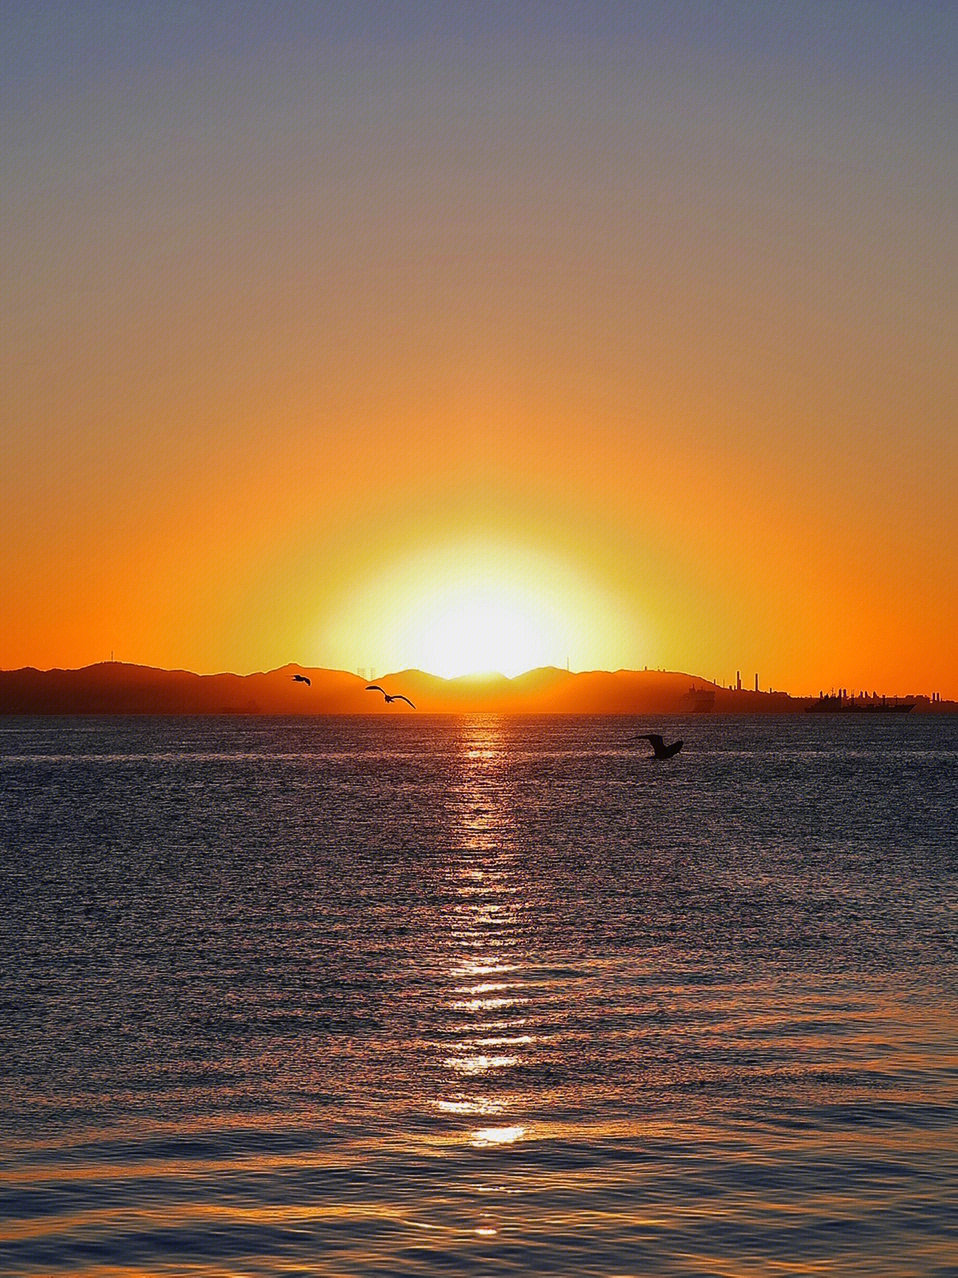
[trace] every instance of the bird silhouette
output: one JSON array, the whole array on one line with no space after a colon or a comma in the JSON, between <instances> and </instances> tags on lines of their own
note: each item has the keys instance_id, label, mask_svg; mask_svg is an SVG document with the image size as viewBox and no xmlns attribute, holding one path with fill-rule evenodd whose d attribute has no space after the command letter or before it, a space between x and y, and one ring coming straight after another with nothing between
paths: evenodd
<instances>
[{"instance_id":1,"label":"bird silhouette","mask_svg":"<svg viewBox=\"0 0 958 1278\"><path fill-rule=\"evenodd\" d=\"M409 698L401 694L397 694L391 695L387 693L378 685L368 685L366 688L367 691L377 691L381 692L385 699L386 703L391 703L395 701L405 701L412 709L416 708Z\"/></svg>"},{"instance_id":2,"label":"bird silhouette","mask_svg":"<svg viewBox=\"0 0 958 1278\"><path fill-rule=\"evenodd\" d=\"M295 674L291 677L293 681L305 683L307 686L311 686L311 680L307 676L300 674Z\"/></svg>"},{"instance_id":3,"label":"bird silhouette","mask_svg":"<svg viewBox=\"0 0 958 1278\"><path fill-rule=\"evenodd\" d=\"M653 749L653 757L657 759L664 759L672 757L679 752L683 745L682 738L667 746L659 734L643 734L641 739L646 739L650 741Z\"/></svg>"}]
</instances>

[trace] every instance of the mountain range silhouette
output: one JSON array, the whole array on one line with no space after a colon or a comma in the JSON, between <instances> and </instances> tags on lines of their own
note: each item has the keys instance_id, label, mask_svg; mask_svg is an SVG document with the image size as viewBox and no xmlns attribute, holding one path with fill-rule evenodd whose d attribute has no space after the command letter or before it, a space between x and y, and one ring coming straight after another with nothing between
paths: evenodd
<instances>
[{"instance_id":1,"label":"mountain range silhouette","mask_svg":"<svg viewBox=\"0 0 958 1278\"><path fill-rule=\"evenodd\" d=\"M242 676L229 673L206 675L108 661L78 669L0 671L0 714L171 714L182 715L253 714L271 715L459 713L602 714L780 713L804 711L810 700L778 692L736 691L686 673L646 670L572 672L554 667L537 668L511 679L495 673L446 679L413 669L376 677L387 692L404 694L417 705L415 713L403 704L385 706L382 698L366 693L367 679L350 672L290 665L271 671ZM958 708L954 702L936 702L936 710ZM311 685L293 679L296 674L308 676Z\"/></svg>"}]
</instances>

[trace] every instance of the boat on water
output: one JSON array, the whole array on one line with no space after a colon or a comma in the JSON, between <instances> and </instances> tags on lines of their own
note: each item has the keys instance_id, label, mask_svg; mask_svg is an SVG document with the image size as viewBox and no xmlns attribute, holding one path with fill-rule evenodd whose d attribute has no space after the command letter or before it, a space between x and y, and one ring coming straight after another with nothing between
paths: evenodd
<instances>
[{"instance_id":1,"label":"boat on water","mask_svg":"<svg viewBox=\"0 0 958 1278\"><path fill-rule=\"evenodd\" d=\"M714 688L699 688L693 684L683 698L683 710L693 713L710 713L714 707L716 694Z\"/></svg>"},{"instance_id":2,"label":"boat on water","mask_svg":"<svg viewBox=\"0 0 958 1278\"><path fill-rule=\"evenodd\" d=\"M915 702L889 700L885 697L877 698L846 698L840 695L822 695L819 700L805 707L807 713L907 713L914 709Z\"/></svg>"}]
</instances>

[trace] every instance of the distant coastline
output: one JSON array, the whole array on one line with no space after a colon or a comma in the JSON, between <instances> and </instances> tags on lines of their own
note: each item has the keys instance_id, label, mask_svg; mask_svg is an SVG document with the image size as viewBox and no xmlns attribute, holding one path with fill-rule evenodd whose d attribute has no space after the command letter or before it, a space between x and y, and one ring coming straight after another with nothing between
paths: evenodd
<instances>
[{"instance_id":1,"label":"distant coastline","mask_svg":"<svg viewBox=\"0 0 958 1278\"><path fill-rule=\"evenodd\" d=\"M107 661L79 669L0 671L0 715L349 715L433 713L574 714L799 714L820 705L820 698L794 697L784 692L725 687L686 673L652 670L572 672L554 667L536 669L510 679L497 674L446 679L413 669L376 677L389 691L406 693L417 705L415 713L404 706L385 710L382 698L366 693L367 679L351 672L288 665L273 671L242 676L228 673L205 675ZM886 698L889 710L908 702L916 713L958 713L958 703L920 694ZM312 684L294 681L295 674L306 674Z\"/></svg>"}]
</instances>

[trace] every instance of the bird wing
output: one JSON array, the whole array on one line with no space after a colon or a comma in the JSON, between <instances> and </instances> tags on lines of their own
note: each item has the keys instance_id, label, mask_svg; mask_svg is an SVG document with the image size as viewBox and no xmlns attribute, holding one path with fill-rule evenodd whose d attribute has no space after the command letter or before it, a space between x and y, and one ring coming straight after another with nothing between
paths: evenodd
<instances>
[{"instance_id":1,"label":"bird wing","mask_svg":"<svg viewBox=\"0 0 958 1278\"><path fill-rule=\"evenodd\" d=\"M412 708L416 708L409 698L401 694L397 694L391 699L405 701Z\"/></svg>"},{"instance_id":2,"label":"bird wing","mask_svg":"<svg viewBox=\"0 0 958 1278\"><path fill-rule=\"evenodd\" d=\"M366 687L366 690L371 691L380 691L384 696L387 695L384 690L378 685L370 685Z\"/></svg>"},{"instance_id":3,"label":"bird wing","mask_svg":"<svg viewBox=\"0 0 958 1278\"><path fill-rule=\"evenodd\" d=\"M663 747L664 743L663 738L657 734L644 734L646 739L650 741L653 747Z\"/></svg>"},{"instance_id":4,"label":"bird wing","mask_svg":"<svg viewBox=\"0 0 958 1278\"><path fill-rule=\"evenodd\" d=\"M301 679L307 686L311 686L311 681L308 677L302 676Z\"/></svg>"}]
</instances>

